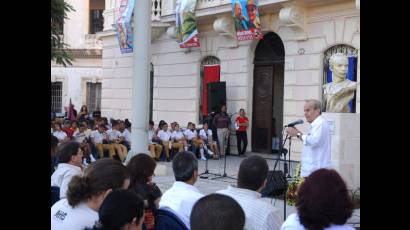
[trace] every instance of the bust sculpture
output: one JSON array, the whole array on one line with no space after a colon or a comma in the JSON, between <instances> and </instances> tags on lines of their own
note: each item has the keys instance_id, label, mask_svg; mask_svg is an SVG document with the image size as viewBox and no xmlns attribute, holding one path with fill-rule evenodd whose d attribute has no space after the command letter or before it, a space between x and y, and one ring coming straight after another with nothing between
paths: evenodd
<instances>
[{"instance_id":1,"label":"bust sculpture","mask_svg":"<svg viewBox=\"0 0 410 230\"><path fill-rule=\"evenodd\" d=\"M324 103L326 112L343 113L347 113L351 112L348 104L353 98L357 87L357 83L345 78L348 70L348 58L345 54L341 53L336 53L331 56L329 62L332 73L332 82L323 85L324 93Z\"/></svg>"}]
</instances>

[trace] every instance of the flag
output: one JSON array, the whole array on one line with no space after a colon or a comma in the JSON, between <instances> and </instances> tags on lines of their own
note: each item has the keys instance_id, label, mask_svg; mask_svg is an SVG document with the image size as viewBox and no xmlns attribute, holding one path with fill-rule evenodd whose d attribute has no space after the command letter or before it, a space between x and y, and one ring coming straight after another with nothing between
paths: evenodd
<instances>
[{"instance_id":1,"label":"flag","mask_svg":"<svg viewBox=\"0 0 410 230\"><path fill-rule=\"evenodd\" d=\"M235 27L236 31L237 40L241 41L245 40L262 39L263 37L259 16L258 7L258 0L232 0L232 14Z\"/></svg>"},{"instance_id":2,"label":"flag","mask_svg":"<svg viewBox=\"0 0 410 230\"><path fill-rule=\"evenodd\" d=\"M177 40L181 48L200 47L199 35L196 21L194 13L196 5L196 0L177 0L175 14L176 12L176 24Z\"/></svg>"},{"instance_id":3,"label":"flag","mask_svg":"<svg viewBox=\"0 0 410 230\"><path fill-rule=\"evenodd\" d=\"M74 120L76 119L73 112L73 107L74 107L71 101L71 97L70 100L67 113L67 118L70 120Z\"/></svg>"},{"instance_id":4,"label":"flag","mask_svg":"<svg viewBox=\"0 0 410 230\"><path fill-rule=\"evenodd\" d=\"M134 0L121 0L120 7L119 11L120 15L118 18L114 27L117 33L117 38L119 42L121 53L132 53L133 51L133 30L131 26L131 17L133 12L134 6Z\"/></svg>"}]
</instances>

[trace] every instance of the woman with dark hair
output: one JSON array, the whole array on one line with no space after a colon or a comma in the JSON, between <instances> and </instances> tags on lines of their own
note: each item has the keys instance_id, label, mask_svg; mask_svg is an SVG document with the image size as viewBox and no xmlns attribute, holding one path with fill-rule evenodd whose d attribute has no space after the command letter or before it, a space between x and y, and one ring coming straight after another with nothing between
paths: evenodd
<instances>
[{"instance_id":1,"label":"woman with dark hair","mask_svg":"<svg viewBox=\"0 0 410 230\"><path fill-rule=\"evenodd\" d=\"M159 204L160 199L162 195L160 190L152 180L152 179L156 165L156 161L146 154L141 153L132 157L129 162L127 166L128 170L130 174L130 189L134 190L138 194L144 199L145 213L145 225L148 230L155 229L155 218Z\"/></svg>"},{"instance_id":2,"label":"woman with dark hair","mask_svg":"<svg viewBox=\"0 0 410 230\"><path fill-rule=\"evenodd\" d=\"M300 187L297 193L296 202L297 213L291 214L283 224L281 230L336 230L354 230L354 228L346 225L348 219L352 214L354 208L345 183L339 174L335 170L329 169L320 169L315 171L306 178L304 183Z\"/></svg>"},{"instance_id":3,"label":"woman with dark hair","mask_svg":"<svg viewBox=\"0 0 410 230\"><path fill-rule=\"evenodd\" d=\"M88 109L86 105L83 105L81 108L81 109L76 118L77 118L78 121L82 121L86 120L86 117L87 119L89 112L88 114Z\"/></svg>"},{"instance_id":4,"label":"woman with dark hair","mask_svg":"<svg viewBox=\"0 0 410 230\"><path fill-rule=\"evenodd\" d=\"M51 211L51 229L68 229L66 230L90 228L98 221L98 212L101 205L107 195L115 189L127 189L130 182L127 168L119 161L107 158L98 160L87 167L84 172L83 176L74 176L68 185L67 198L59 201L52 206Z\"/></svg>"},{"instance_id":5,"label":"woman with dark hair","mask_svg":"<svg viewBox=\"0 0 410 230\"><path fill-rule=\"evenodd\" d=\"M99 221L92 229L93 230L141 230L144 219L144 204L142 198L133 191L131 190L117 190L110 193L104 200L100 208L99 213ZM88 227L87 230L91 230Z\"/></svg>"}]
</instances>

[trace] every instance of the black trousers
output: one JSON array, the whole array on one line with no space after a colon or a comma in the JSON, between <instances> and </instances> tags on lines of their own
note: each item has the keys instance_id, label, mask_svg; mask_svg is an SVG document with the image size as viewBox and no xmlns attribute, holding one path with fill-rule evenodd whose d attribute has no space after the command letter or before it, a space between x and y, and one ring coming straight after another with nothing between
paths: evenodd
<instances>
[{"instance_id":1,"label":"black trousers","mask_svg":"<svg viewBox=\"0 0 410 230\"><path fill-rule=\"evenodd\" d=\"M247 132L245 131L238 131L236 132L237 138L237 144L238 154L240 155L245 153L246 151L248 141L247 140ZM241 144L243 141L243 148L241 148Z\"/></svg>"}]
</instances>

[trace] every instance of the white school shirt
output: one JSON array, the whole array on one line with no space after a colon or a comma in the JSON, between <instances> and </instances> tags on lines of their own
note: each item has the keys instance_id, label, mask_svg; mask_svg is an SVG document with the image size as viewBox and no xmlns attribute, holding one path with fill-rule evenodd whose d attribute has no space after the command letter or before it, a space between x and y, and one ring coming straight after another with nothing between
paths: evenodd
<instances>
[{"instance_id":1,"label":"white school shirt","mask_svg":"<svg viewBox=\"0 0 410 230\"><path fill-rule=\"evenodd\" d=\"M328 125L325 119L320 115L311 123L309 128L307 134L302 135L303 144L303 148L301 156L301 177L307 177L314 171L321 168L330 168L331 164L331 141L330 130Z\"/></svg>"},{"instance_id":2,"label":"white school shirt","mask_svg":"<svg viewBox=\"0 0 410 230\"><path fill-rule=\"evenodd\" d=\"M183 138L184 136L182 132L183 131L178 130L180 131L173 131L171 135L171 139L175 140L179 140Z\"/></svg>"},{"instance_id":3,"label":"white school shirt","mask_svg":"<svg viewBox=\"0 0 410 230\"><path fill-rule=\"evenodd\" d=\"M67 136L67 134L63 131L56 131L52 134L60 141L64 140Z\"/></svg>"},{"instance_id":4,"label":"white school shirt","mask_svg":"<svg viewBox=\"0 0 410 230\"><path fill-rule=\"evenodd\" d=\"M162 196L158 207L166 207L172 209L175 213L181 220L185 224L188 229L190 229L190 216L192 209L194 205L198 200L204 196L204 195L200 193L198 189L194 186L180 181L175 181L172 187L165 192Z\"/></svg>"},{"instance_id":5,"label":"white school shirt","mask_svg":"<svg viewBox=\"0 0 410 230\"><path fill-rule=\"evenodd\" d=\"M160 130L158 133L158 137L163 141L169 141L171 137L171 133L170 131L166 131Z\"/></svg>"},{"instance_id":6,"label":"white school shirt","mask_svg":"<svg viewBox=\"0 0 410 230\"><path fill-rule=\"evenodd\" d=\"M81 143L88 137L89 137L85 132L81 133L79 131L75 131L77 132L74 132L73 136L75 141Z\"/></svg>"},{"instance_id":7,"label":"white school shirt","mask_svg":"<svg viewBox=\"0 0 410 230\"><path fill-rule=\"evenodd\" d=\"M148 130L148 144L154 144L152 140L153 140L154 135L155 137L155 132L152 128L152 130Z\"/></svg>"},{"instance_id":8,"label":"white school shirt","mask_svg":"<svg viewBox=\"0 0 410 230\"><path fill-rule=\"evenodd\" d=\"M91 134L91 138L92 137L95 144L99 144L103 143L103 139L105 138L105 134L104 133L100 133L98 130L94 130Z\"/></svg>"},{"instance_id":9,"label":"white school shirt","mask_svg":"<svg viewBox=\"0 0 410 230\"><path fill-rule=\"evenodd\" d=\"M83 202L79 204L73 208L69 205L67 199L62 199L55 203L51 208L51 230L82 230L85 228L92 228L99 219L98 212L97 212L90 208Z\"/></svg>"},{"instance_id":10,"label":"white school shirt","mask_svg":"<svg viewBox=\"0 0 410 230\"><path fill-rule=\"evenodd\" d=\"M127 129L126 128L123 132L122 134L121 132L121 136L123 136L127 142L131 142L131 132Z\"/></svg>"},{"instance_id":11,"label":"white school shirt","mask_svg":"<svg viewBox=\"0 0 410 230\"><path fill-rule=\"evenodd\" d=\"M281 228L281 230L306 230L302 224L300 223L299 216L296 214L298 213L294 213L290 215L289 215L286 220L283 224ZM323 229L326 230L355 230L354 228L348 225L333 225L333 224L328 227Z\"/></svg>"},{"instance_id":12,"label":"white school shirt","mask_svg":"<svg viewBox=\"0 0 410 230\"><path fill-rule=\"evenodd\" d=\"M54 172L51 177L51 186L56 186L60 188L60 196L59 194L60 199L64 198L66 197L66 193L68 189L68 185L72 178L73 177L77 175L81 176L82 175L82 171L80 167L71 164L65 163L59 163L56 170Z\"/></svg>"},{"instance_id":13,"label":"white school shirt","mask_svg":"<svg viewBox=\"0 0 410 230\"><path fill-rule=\"evenodd\" d=\"M185 129L184 135L186 136L187 140L192 140L195 136L196 138L197 134L196 130L193 131L189 129L187 129L186 131Z\"/></svg>"},{"instance_id":14,"label":"white school shirt","mask_svg":"<svg viewBox=\"0 0 410 230\"><path fill-rule=\"evenodd\" d=\"M117 130L109 129L107 132L107 133L109 140L113 141L121 137L121 132L120 132Z\"/></svg>"},{"instance_id":15,"label":"white school shirt","mask_svg":"<svg viewBox=\"0 0 410 230\"><path fill-rule=\"evenodd\" d=\"M199 136L203 139L208 140L208 138L212 136L212 130L208 129L206 133L204 129L201 129L199 133Z\"/></svg>"},{"instance_id":16,"label":"white school shirt","mask_svg":"<svg viewBox=\"0 0 410 230\"><path fill-rule=\"evenodd\" d=\"M249 230L279 230L283 222L279 215L278 211L273 205L266 201L261 199L261 193L247 189L238 188L230 186L224 190L217 191L216 193L227 195L231 197L239 203L243 210L245 214L245 224L244 229Z\"/></svg>"}]
</instances>

